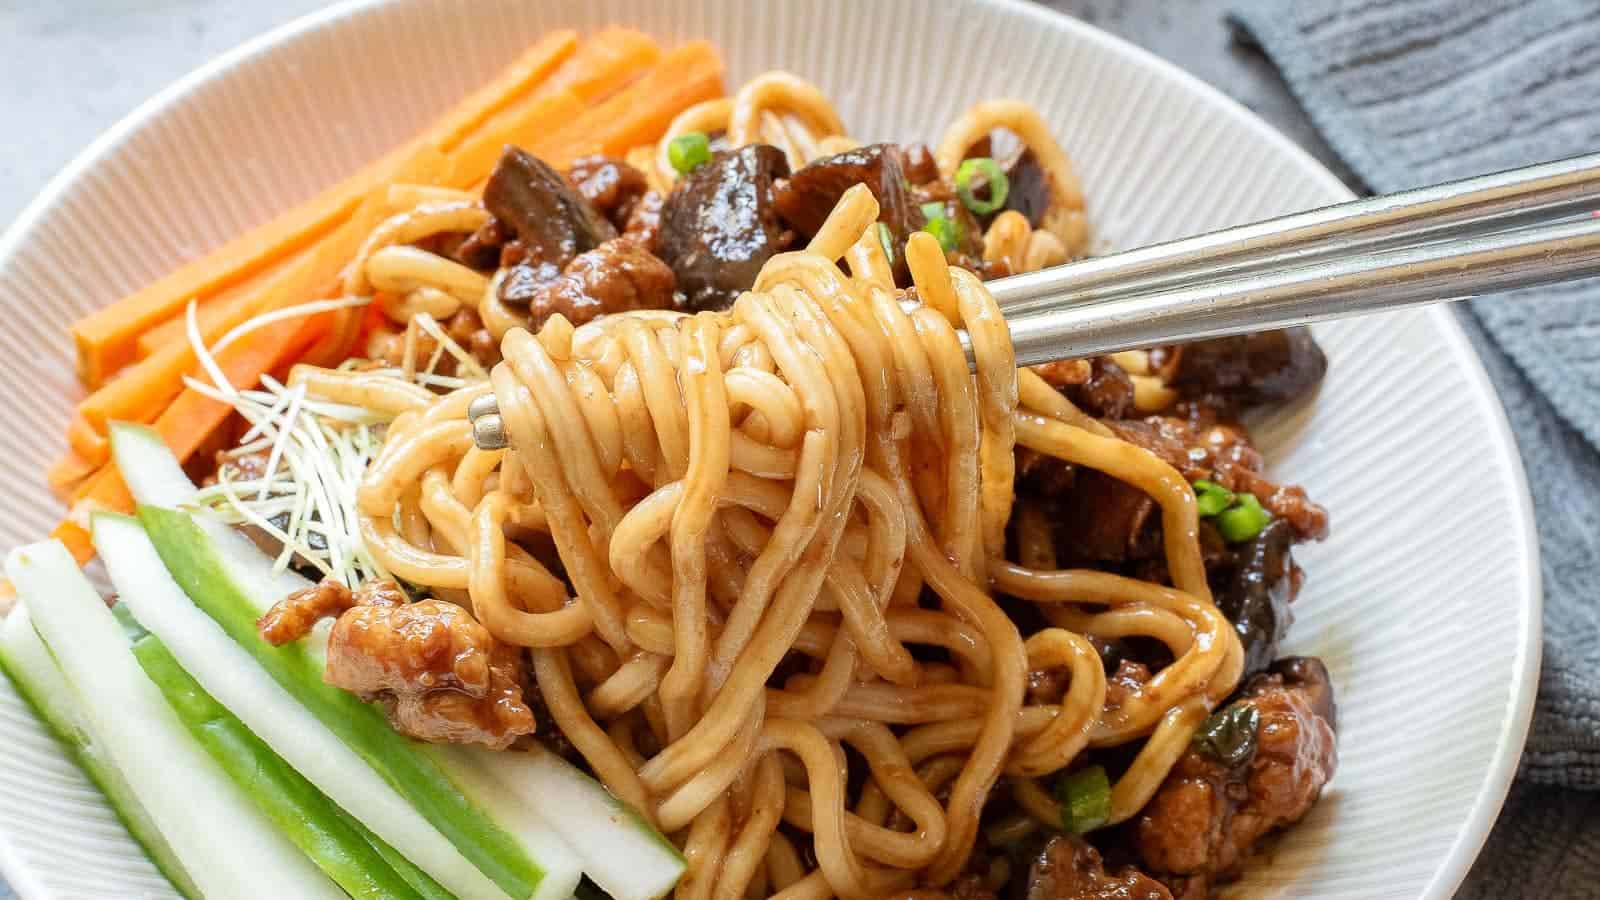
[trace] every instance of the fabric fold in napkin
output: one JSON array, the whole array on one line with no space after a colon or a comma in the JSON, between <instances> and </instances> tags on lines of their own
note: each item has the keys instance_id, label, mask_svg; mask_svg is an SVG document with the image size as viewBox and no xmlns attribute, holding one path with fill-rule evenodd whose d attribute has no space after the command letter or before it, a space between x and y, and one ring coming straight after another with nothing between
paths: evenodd
<instances>
[{"instance_id":1,"label":"fabric fold in napkin","mask_svg":"<svg viewBox=\"0 0 1600 900\"><path fill-rule=\"evenodd\" d=\"M1232 21L1272 58L1330 146L1373 191L1388 192L1600 150L1600 3L1595 0L1240 0ZM1506 407L1527 472L1538 524L1544 585L1544 657L1534 721L1518 775L1523 783L1600 790L1600 279L1477 299L1457 310ZM1525 897L1596 896L1600 874L1600 797L1519 786L1462 896Z\"/></svg>"}]
</instances>

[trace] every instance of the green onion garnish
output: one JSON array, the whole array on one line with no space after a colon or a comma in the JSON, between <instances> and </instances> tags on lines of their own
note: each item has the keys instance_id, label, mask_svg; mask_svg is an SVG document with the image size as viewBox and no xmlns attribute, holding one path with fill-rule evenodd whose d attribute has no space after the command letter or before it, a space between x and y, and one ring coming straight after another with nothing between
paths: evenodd
<instances>
[{"instance_id":1,"label":"green onion garnish","mask_svg":"<svg viewBox=\"0 0 1600 900\"><path fill-rule=\"evenodd\" d=\"M891 267L895 264L895 253L892 233L886 223L880 222L877 225L878 237L883 250Z\"/></svg>"},{"instance_id":2,"label":"green onion garnish","mask_svg":"<svg viewBox=\"0 0 1600 900\"><path fill-rule=\"evenodd\" d=\"M1265 510L1254 495L1246 493L1238 495L1238 502L1215 516L1215 523L1223 538L1230 543L1237 543L1255 538L1271 520L1271 514Z\"/></svg>"},{"instance_id":3,"label":"green onion garnish","mask_svg":"<svg viewBox=\"0 0 1600 900\"><path fill-rule=\"evenodd\" d=\"M1057 782L1056 793L1061 810L1062 825L1065 830L1081 835L1105 824L1111 813L1111 787L1105 770L1102 766L1093 765L1069 774Z\"/></svg>"},{"instance_id":4,"label":"green onion garnish","mask_svg":"<svg viewBox=\"0 0 1600 900\"><path fill-rule=\"evenodd\" d=\"M1197 751L1231 768L1237 768L1250 762L1256 752L1259 724L1259 713L1256 707L1248 703L1239 703L1214 713L1203 722L1192 738L1192 744Z\"/></svg>"},{"instance_id":5,"label":"green onion garnish","mask_svg":"<svg viewBox=\"0 0 1600 900\"><path fill-rule=\"evenodd\" d=\"M1207 480L1196 480L1193 485L1196 497L1198 512L1201 517L1214 517L1236 503L1237 495L1218 484Z\"/></svg>"},{"instance_id":6,"label":"green onion garnish","mask_svg":"<svg viewBox=\"0 0 1600 900\"><path fill-rule=\"evenodd\" d=\"M955 183L958 195L963 203L974 215L983 216L1001 209L1007 200L1009 189L1008 177L994 159L987 157L965 159L956 170ZM988 200L980 200L975 193L974 178L984 178L988 186Z\"/></svg>"},{"instance_id":7,"label":"green onion garnish","mask_svg":"<svg viewBox=\"0 0 1600 900\"><path fill-rule=\"evenodd\" d=\"M710 160L710 142L707 134L703 132L688 132L673 139L670 143L668 149L669 160L673 168L681 175L687 175L700 165Z\"/></svg>"},{"instance_id":8,"label":"green onion garnish","mask_svg":"<svg viewBox=\"0 0 1600 900\"><path fill-rule=\"evenodd\" d=\"M931 201L921 205L921 211L927 221L922 230L932 234L938 241L944 251L948 253L954 251L961 241L961 231L959 223L950 218L943 202Z\"/></svg>"}]
</instances>

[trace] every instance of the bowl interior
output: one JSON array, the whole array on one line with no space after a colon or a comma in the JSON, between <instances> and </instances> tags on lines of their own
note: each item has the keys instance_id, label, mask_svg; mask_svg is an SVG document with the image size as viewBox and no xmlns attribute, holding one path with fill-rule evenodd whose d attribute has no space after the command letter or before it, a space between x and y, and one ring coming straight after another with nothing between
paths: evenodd
<instances>
[{"instance_id":1,"label":"bowl interior","mask_svg":"<svg viewBox=\"0 0 1600 900\"><path fill-rule=\"evenodd\" d=\"M347 5L299 22L215 61L151 102L87 150L0 240L0 303L13 313L0 334L0 452L11 464L0 471L12 512L0 525L0 546L45 535L61 512L42 481L79 391L72 377L66 324L331 183L411 134L546 29L627 23L667 38L709 37L723 49L731 85L771 67L785 68L818 82L834 99L856 137L934 140L965 104L988 97L1020 96L1041 108L1080 171L1100 245L1124 248L1337 201L1349 192L1314 161L1235 104L1176 69L1083 24L1005 0L755 3L732 0L528 2L404 0ZM1332 511L1333 536L1300 556L1308 576L1287 650L1324 656L1338 685L1341 767L1321 804L1253 867L1235 896L1447 897L1461 878L1499 809L1526 731L1538 654L1537 564L1526 485L1503 415L1477 362L1449 315L1432 310L1318 327L1332 371L1316 402L1264 423L1259 433L1276 475L1302 484ZM164 885L6 685L0 687L0 866L23 896L161 895Z\"/></svg>"}]
</instances>

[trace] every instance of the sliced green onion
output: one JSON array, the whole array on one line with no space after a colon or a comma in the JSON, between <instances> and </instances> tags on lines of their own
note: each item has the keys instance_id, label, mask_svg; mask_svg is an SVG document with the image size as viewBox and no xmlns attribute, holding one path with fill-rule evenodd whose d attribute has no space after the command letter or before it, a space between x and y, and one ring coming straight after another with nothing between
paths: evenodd
<instances>
[{"instance_id":1,"label":"sliced green onion","mask_svg":"<svg viewBox=\"0 0 1600 900\"><path fill-rule=\"evenodd\" d=\"M892 233L886 223L880 222L876 226L879 240L890 267L894 266L896 258Z\"/></svg>"},{"instance_id":2,"label":"sliced green onion","mask_svg":"<svg viewBox=\"0 0 1600 900\"><path fill-rule=\"evenodd\" d=\"M1257 498L1252 494L1240 494L1236 504L1218 514L1215 518L1216 525L1223 538L1230 543L1247 541L1257 536L1271 520L1271 514L1264 509Z\"/></svg>"},{"instance_id":3,"label":"sliced green onion","mask_svg":"<svg viewBox=\"0 0 1600 900\"><path fill-rule=\"evenodd\" d=\"M671 165L679 174L686 175L710 159L710 143L708 135L703 132L689 132L675 138L669 143L668 154Z\"/></svg>"},{"instance_id":4,"label":"sliced green onion","mask_svg":"<svg viewBox=\"0 0 1600 900\"><path fill-rule=\"evenodd\" d=\"M1214 517L1235 504L1237 495L1218 484L1207 480L1196 480L1193 485L1196 497L1198 512L1201 517Z\"/></svg>"},{"instance_id":5,"label":"sliced green onion","mask_svg":"<svg viewBox=\"0 0 1600 900\"><path fill-rule=\"evenodd\" d=\"M938 241L945 252L953 252L961 241L961 229L959 223L950 218L944 204L937 201L931 201L921 205L921 211L927 221L922 230L932 234Z\"/></svg>"},{"instance_id":6,"label":"sliced green onion","mask_svg":"<svg viewBox=\"0 0 1600 900\"><path fill-rule=\"evenodd\" d=\"M1094 765L1069 774L1058 781L1056 788L1057 798L1061 808L1062 825L1065 830L1078 834L1082 834L1104 825L1111 815L1111 788L1108 777L1103 767Z\"/></svg>"},{"instance_id":7,"label":"sliced green onion","mask_svg":"<svg viewBox=\"0 0 1600 900\"><path fill-rule=\"evenodd\" d=\"M1237 703L1213 714L1204 721L1193 737L1192 744L1197 751L1224 765L1235 768L1248 764L1256 752L1259 723L1259 712L1253 704Z\"/></svg>"},{"instance_id":8,"label":"sliced green onion","mask_svg":"<svg viewBox=\"0 0 1600 900\"><path fill-rule=\"evenodd\" d=\"M965 159L956 170L955 183L958 195L965 206L975 215L983 216L1001 209L1007 200L1009 189L1008 177L994 159L987 157ZM974 178L984 178L988 186L988 200L978 199L975 191Z\"/></svg>"}]
</instances>

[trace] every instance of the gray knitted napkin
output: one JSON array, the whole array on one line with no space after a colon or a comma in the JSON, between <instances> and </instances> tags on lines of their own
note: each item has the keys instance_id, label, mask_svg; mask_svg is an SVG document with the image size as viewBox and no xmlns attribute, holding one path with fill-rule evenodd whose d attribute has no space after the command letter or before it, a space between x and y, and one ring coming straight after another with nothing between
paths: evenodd
<instances>
[{"instance_id":1,"label":"gray knitted napkin","mask_svg":"<svg viewBox=\"0 0 1600 900\"><path fill-rule=\"evenodd\" d=\"M1373 191L1387 192L1600 149L1600 0L1241 0L1233 19L1274 61L1330 145ZM1473 301L1459 313L1501 395L1517 438L1536 506L1544 574L1544 660L1533 727L1518 775L1524 784L1600 789L1600 282L1590 281ZM1600 795L1569 796L1570 792L1519 785L1463 896L1523 897L1600 896Z\"/></svg>"}]
</instances>

